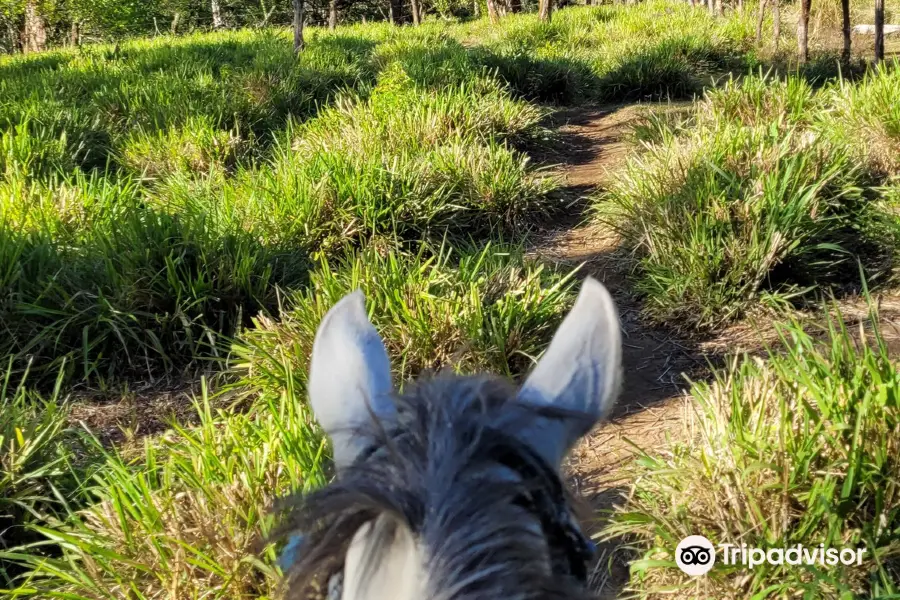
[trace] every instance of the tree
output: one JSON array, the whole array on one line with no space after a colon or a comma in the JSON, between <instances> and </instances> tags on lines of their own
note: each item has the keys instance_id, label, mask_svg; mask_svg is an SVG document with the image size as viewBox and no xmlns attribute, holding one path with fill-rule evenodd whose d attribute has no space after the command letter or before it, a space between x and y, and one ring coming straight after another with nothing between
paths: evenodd
<instances>
[{"instance_id":1,"label":"tree","mask_svg":"<svg viewBox=\"0 0 900 600\"><path fill-rule=\"evenodd\" d=\"M765 11L768 4L768 0L761 0L760 2L758 16L756 31L756 37L755 39L757 44L761 43L762 37L762 33L763 25L765 17Z\"/></svg>"},{"instance_id":2,"label":"tree","mask_svg":"<svg viewBox=\"0 0 900 600\"><path fill-rule=\"evenodd\" d=\"M497 0L486 0L486 4L489 20L493 25L499 22L501 16L503 16L504 10L502 5L498 4Z\"/></svg>"},{"instance_id":3,"label":"tree","mask_svg":"<svg viewBox=\"0 0 900 600\"><path fill-rule=\"evenodd\" d=\"M303 30L304 24L304 0L293 0L293 22L294 42L293 47L295 54L299 54L302 50L304 46Z\"/></svg>"},{"instance_id":4,"label":"tree","mask_svg":"<svg viewBox=\"0 0 900 600\"><path fill-rule=\"evenodd\" d=\"M336 28L338 16L337 11L337 0L329 0L329 5L328 28L333 31Z\"/></svg>"},{"instance_id":5,"label":"tree","mask_svg":"<svg viewBox=\"0 0 900 600\"><path fill-rule=\"evenodd\" d=\"M781 33L780 4L781 0L772 0L773 6L773 35L775 48L778 49Z\"/></svg>"},{"instance_id":6,"label":"tree","mask_svg":"<svg viewBox=\"0 0 900 600\"><path fill-rule=\"evenodd\" d=\"M875 20L874 24L875 30L875 56L876 62L880 62L884 60L884 0L875 0Z\"/></svg>"},{"instance_id":7,"label":"tree","mask_svg":"<svg viewBox=\"0 0 900 600\"><path fill-rule=\"evenodd\" d=\"M849 62L851 55L851 34L850 11L850 7L849 0L841 0L842 16L843 47L842 52L842 60L845 62Z\"/></svg>"},{"instance_id":8,"label":"tree","mask_svg":"<svg viewBox=\"0 0 900 600\"><path fill-rule=\"evenodd\" d=\"M224 26L224 22L221 15L221 10L219 0L211 0L212 25L214 29L220 29Z\"/></svg>"},{"instance_id":9,"label":"tree","mask_svg":"<svg viewBox=\"0 0 900 600\"><path fill-rule=\"evenodd\" d=\"M808 35L811 0L801 0L800 5L800 14L797 27L797 33L799 57L800 62L805 64L809 61Z\"/></svg>"},{"instance_id":10,"label":"tree","mask_svg":"<svg viewBox=\"0 0 900 600\"><path fill-rule=\"evenodd\" d=\"M414 25L419 25L421 21L420 6L418 0L410 0L412 17Z\"/></svg>"},{"instance_id":11,"label":"tree","mask_svg":"<svg viewBox=\"0 0 900 600\"><path fill-rule=\"evenodd\" d=\"M27 0L25 7L23 38L23 52L39 52L46 49L47 35L45 20L36 0Z\"/></svg>"},{"instance_id":12,"label":"tree","mask_svg":"<svg viewBox=\"0 0 900 600\"><path fill-rule=\"evenodd\" d=\"M403 20L403 4L402 0L389 0L389 19L391 23L397 25L402 24Z\"/></svg>"},{"instance_id":13,"label":"tree","mask_svg":"<svg viewBox=\"0 0 900 600\"><path fill-rule=\"evenodd\" d=\"M546 22L550 22L552 16L552 12L553 8L552 6L553 0L539 0L539 17L542 21Z\"/></svg>"}]
</instances>

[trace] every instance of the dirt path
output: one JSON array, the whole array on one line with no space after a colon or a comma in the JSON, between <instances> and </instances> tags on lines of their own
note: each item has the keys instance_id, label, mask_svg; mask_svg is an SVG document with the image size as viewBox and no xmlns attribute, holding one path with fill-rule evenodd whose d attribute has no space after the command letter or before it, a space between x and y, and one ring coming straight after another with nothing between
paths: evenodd
<instances>
[{"instance_id":1,"label":"dirt path","mask_svg":"<svg viewBox=\"0 0 900 600\"><path fill-rule=\"evenodd\" d=\"M704 353L690 340L678 340L670 333L650 326L641 320L637 300L629 287L627 250L621 247L616 235L609 227L586 216L579 216L541 233L529 249L529 254L542 261L573 268L583 263L582 276L592 275L609 288L617 303L623 328L623 360L625 373L621 397L611 425L600 430L581 447L576 471L583 476L589 471L587 463L607 465L609 429L629 430L628 423L651 422L656 430L664 408L680 395L686 384L681 373L690 373L707 366ZM555 115L553 124L562 137L563 150L556 156L564 176L564 193L575 198L589 196L600 192L611 173L623 166L631 146L627 139L631 126L648 107L644 105L578 108L561 111ZM592 460L590 454L595 452L599 455Z\"/></svg>"},{"instance_id":2,"label":"dirt path","mask_svg":"<svg viewBox=\"0 0 900 600\"><path fill-rule=\"evenodd\" d=\"M598 513L597 529L602 526L602 514L616 502L626 485L622 468L634 452L634 446L650 449L660 447L669 437L679 436L686 406L682 398L686 384L683 374L708 369L707 356L692 341L675 339L670 333L649 326L639 318L639 306L627 280L628 261L626 253L609 227L584 216L577 216L558 224L556 228L543 232L529 249L529 254L542 261L573 268L584 262L581 274L594 276L608 287L616 300L622 322L624 381L620 399L611 421L603 425L577 447L571 456L569 470L571 483ZM563 192L574 201L600 192L611 173L622 167L632 146L627 139L631 126L648 106L631 105L566 109L555 114L552 124L560 134L562 150L547 159L560 165L565 179ZM595 574L595 584L603 598L615 598L627 580L627 566L614 559L612 571L606 567L613 548L601 548L601 559Z\"/></svg>"}]
</instances>

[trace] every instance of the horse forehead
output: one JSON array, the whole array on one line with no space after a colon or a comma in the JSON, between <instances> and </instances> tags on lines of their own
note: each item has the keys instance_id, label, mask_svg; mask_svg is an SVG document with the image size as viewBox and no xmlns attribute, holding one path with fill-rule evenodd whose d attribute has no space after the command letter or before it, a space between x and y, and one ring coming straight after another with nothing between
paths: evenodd
<instances>
[{"instance_id":1,"label":"horse forehead","mask_svg":"<svg viewBox=\"0 0 900 600\"><path fill-rule=\"evenodd\" d=\"M345 561L341 600L421 600L424 596L426 582L423 569L424 559L416 541L408 528L397 523L387 516L383 515L374 521L364 524L356 533L348 549Z\"/></svg>"}]
</instances>

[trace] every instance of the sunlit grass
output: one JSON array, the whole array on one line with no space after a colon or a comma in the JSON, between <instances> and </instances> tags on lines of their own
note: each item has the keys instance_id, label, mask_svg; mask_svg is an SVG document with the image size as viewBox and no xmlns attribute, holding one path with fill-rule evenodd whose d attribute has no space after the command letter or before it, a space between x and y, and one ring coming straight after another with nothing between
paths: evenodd
<instances>
[{"instance_id":1,"label":"sunlit grass","mask_svg":"<svg viewBox=\"0 0 900 600\"><path fill-rule=\"evenodd\" d=\"M710 92L687 116L670 122L658 120L640 130L646 146L634 156L597 203L597 209L621 232L627 244L635 249L637 260L636 287L645 297L645 312L657 321L691 329L710 329L737 320L761 305L805 298L814 290L858 284L858 262L863 264L871 281L888 280L894 263L898 230L886 187L885 172L872 167L890 146L890 107L900 101L900 86L890 84L897 78L887 69L858 84L842 83L817 93L799 78L780 82L773 77L754 76ZM882 108L865 113L882 135L867 136L831 125L847 106L843 99L847 94L865 95L870 88L881 90ZM866 144L876 144L867 155Z\"/></svg>"},{"instance_id":2,"label":"sunlit grass","mask_svg":"<svg viewBox=\"0 0 900 600\"><path fill-rule=\"evenodd\" d=\"M782 341L765 360L747 357L737 359L710 384L696 382L690 391L694 417L685 426L686 441L640 452L628 473L634 484L606 530L606 536L621 537L638 550L630 584L645 598L664 590L681 597L735 598L810 595L818 598L887 597L897 594L900 514L896 475L900 453L900 379L896 364L878 330L848 330L838 316L829 317L821 332L807 333L798 323L780 326ZM708 577L687 578L674 564L674 548L686 535L704 535L715 544L728 543L765 549L795 547L866 548L862 565L759 565L751 572L741 571L747 567L724 565L721 557Z\"/></svg>"}]
</instances>

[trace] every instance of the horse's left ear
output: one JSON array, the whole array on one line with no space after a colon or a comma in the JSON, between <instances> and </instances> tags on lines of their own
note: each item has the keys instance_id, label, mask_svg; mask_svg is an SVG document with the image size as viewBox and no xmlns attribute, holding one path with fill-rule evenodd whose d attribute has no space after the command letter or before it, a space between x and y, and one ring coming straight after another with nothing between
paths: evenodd
<instances>
[{"instance_id":1,"label":"horse's left ear","mask_svg":"<svg viewBox=\"0 0 900 600\"><path fill-rule=\"evenodd\" d=\"M395 414L392 392L390 362L381 338L367 317L364 296L360 290L346 296L327 312L318 329L313 345L308 389L312 408L319 423L332 440L336 467L340 469L349 465L368 444L373 426L392 420Z\"/></svg>"},{"instance_id":2,"label":"horse's left ear","mask_svg":"<svg viewBox=\"0 0 900 600\"><path fill-rule=\"evenodd\" d=\"M523 385L518 395L519 400L530 404L571 411L581 417L573 419L540 418L518 430L517 435L531 446L550 464L557 468L566 454L580 437L588 433L595 423L607 414L617 399L621 377L621 338L620 325L614 302L605 287L593 278L587 278L572 309L558 328L547 350Z\"/></svg>"}]
</instances>

